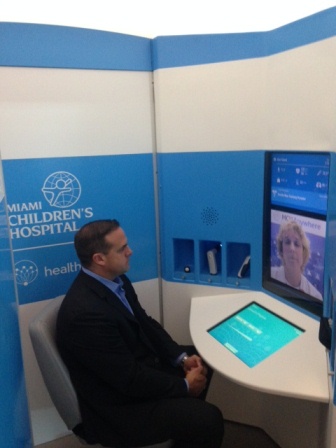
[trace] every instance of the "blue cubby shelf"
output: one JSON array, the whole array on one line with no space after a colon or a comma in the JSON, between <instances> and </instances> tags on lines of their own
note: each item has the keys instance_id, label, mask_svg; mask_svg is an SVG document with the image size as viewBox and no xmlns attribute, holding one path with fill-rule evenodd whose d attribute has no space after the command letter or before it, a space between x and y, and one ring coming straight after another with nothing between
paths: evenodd
<instances>
[{"instance_id":1,"label":"blue cubby shelf","mask_svg":"<svg viewBox=\"0 0 336 448\"><path fill-rule=\"evenodd\" d=\"M160 219L163 224L161 235L162 263L162 275L165 280L224 287L261 290L264 186L264 151L235 151L196 153L167 153L158 155L158 173L160 188ZM251 268L244 278L238 278L237 274L247 255L251 255ZM217 268L216 273L210 273L207 256L207 252L214 249Z\"/></svg>"}]
</instances>

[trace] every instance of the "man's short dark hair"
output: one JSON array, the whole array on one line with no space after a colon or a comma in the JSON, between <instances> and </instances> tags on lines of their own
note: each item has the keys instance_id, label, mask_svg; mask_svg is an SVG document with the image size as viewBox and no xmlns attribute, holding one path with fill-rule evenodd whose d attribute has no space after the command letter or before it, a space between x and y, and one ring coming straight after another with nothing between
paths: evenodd
<instances>
[{"instance_id":1,"label":"man's short dark hair","mask_svg":"<svg viewBox=\"0 0 336 448\"><path fill-rule=\"evenodd\" d=\"M76 233L74 241L75 249L82 266L89 268L92 262L92 258L95 253L102 253L106 254L112 246L106 242L105 237L106 235L120 227L119 222L115 219L109 219L105 220L98 220L90 222L81 227L81 229Z\"/></svg>"}]
</instances>

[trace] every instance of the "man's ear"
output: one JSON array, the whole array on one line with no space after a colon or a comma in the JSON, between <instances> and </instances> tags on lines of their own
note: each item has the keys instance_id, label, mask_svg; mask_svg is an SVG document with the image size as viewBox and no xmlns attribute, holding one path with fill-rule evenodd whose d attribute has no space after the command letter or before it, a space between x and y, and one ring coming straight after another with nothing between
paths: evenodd
<instances>
[{"instance_id":1,"label":"man's ear","mask_svg":"<svg viewBox=\"0 0 336 448\"><path fill-rule=\"evenodd\" d=\"M93 262L101 266L102 265L104 265L105 261L105 259L104 254L100 253L96 253L94 254L93 254L92 258Z\"/></svg>"}]
</instances>

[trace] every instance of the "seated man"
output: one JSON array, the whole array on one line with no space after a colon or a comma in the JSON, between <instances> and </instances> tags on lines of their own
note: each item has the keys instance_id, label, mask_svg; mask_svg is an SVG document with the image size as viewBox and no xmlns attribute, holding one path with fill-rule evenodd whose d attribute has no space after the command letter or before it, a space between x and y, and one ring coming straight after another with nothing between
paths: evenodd
<instances>
[{"instance_id":1,"label":"seated man","mask_svg":"<svg viewBox=\"0 0 336 448\"><path fill-rule=\"evenodd\" d=\"M78 397L83 425L87 439L106 446L131 447L148 445L173 439L177 448L220 448L224 429L222 414L215 406L200 399L207 386L207 370L200 357L175 342L157 321L148 316L141 306L131 283L125 275L129 268L129 261L132 251L128 245L126 235L116 220L99 220L84 225L75 236L75 247L82 269L66 295L59 312L57 322L57 344L62 357L67 366Z\"/></svg>"}]
</instances>

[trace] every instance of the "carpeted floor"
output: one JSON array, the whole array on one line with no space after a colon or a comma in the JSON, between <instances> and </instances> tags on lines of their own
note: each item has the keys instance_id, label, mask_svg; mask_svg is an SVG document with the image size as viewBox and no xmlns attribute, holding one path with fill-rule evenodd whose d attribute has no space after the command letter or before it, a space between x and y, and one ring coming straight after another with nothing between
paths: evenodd
<instances>
[{"instance_id":1,"label":"carpeted floor","mask_svg":"<svg viewBox=\"0 0 336 448\"><path fill-rule=\"evenodd\" d=\"M253 427L239 424L232 422L226 422L226 431L222 446L222 448L280 448L263 430ZM45 444L38 445L38 448L83 448L83 445L79 442L75 436L71 435Z\"/></svg>"}]
</instances>

